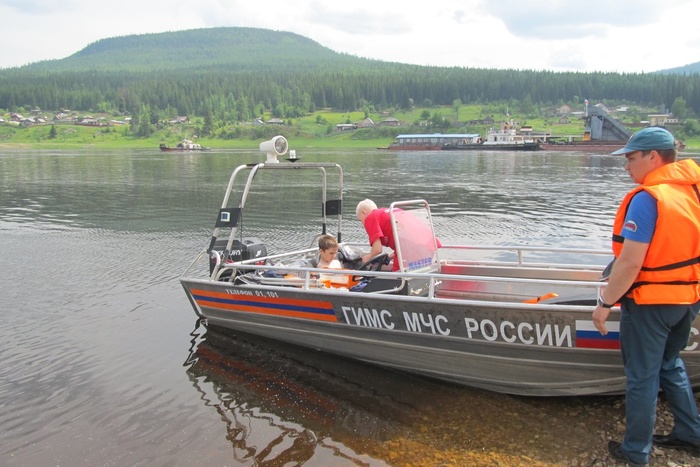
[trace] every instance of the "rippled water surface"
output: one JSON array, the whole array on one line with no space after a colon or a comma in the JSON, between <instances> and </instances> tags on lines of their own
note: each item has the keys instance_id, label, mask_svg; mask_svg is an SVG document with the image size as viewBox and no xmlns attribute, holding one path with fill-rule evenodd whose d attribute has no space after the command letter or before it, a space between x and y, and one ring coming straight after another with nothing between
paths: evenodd
<instances>
[{"instance_id":1,"label":"rippled water surface","mask_svg":"<svg viewBox=\"0 0 700 467\"><path fill-rule=\"evenodd\" d=\"M198 323L177 278L207 244L230 172L238 164L262 160L254 151L215 151L199 154L162 154L156 151L18 151L0 149L0 281L2 296L0 339L0 462L4 465L382 465L391 463L378 446L413 429L416 420L441 416L434 408L480 398L482 406L497 405L504 397L438 383L256 339L215 333ZM425 198L432 206L435 227L443 243L526 244L606 248L615 207L632 184L616 157L567 153L427 153L372 150L307 152L296 150L305 161L335 161L345 168L343 240L366 240L354 216L354 204L368 196L382 206L399 199ZM298 198L278 197L272 187L258 209L245 220L246 233L277 247L308 229L304 216L271 217L272 206L293 213L308 206L319 211L309 191L300 190Z\"/></svg>"}]
</instances>

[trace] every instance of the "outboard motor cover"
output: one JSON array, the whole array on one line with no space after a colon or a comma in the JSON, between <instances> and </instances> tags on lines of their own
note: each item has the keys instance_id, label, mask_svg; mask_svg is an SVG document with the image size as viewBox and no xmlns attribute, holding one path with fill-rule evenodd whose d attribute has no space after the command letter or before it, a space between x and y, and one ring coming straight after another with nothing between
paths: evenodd
<instances>
[{"instance_id":1,"label":"outboard motor cover","mask_svg":"<svg viewBox=\"0 0 700 467\"><path fill-rule=\"evenodd\" d=\"M255 237L245 237L240 240L235 238L232 243L231 250L227 258L222 258L223 264L228 263L253 259L267 256L267 252L265 244ZM219 256L223 255L228 239L217 239L214 245L213 251L218 252ZM210 275L216 264L216 256L210 251Z\"/></svg>"}]
</instances>

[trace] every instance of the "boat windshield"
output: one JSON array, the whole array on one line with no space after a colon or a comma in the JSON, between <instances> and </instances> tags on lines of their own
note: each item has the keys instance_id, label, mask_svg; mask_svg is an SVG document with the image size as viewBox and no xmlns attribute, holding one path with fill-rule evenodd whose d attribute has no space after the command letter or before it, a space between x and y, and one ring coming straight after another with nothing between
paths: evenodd
<instances>
[{"instance_id":1,"label":"boat windshield","mask_svg":"<svg viewBox=\"0 0 700 467\"><path fill-rule=\"evenodd\" d=\"M393 221L396 252L399 262L399 269L403 272L423 272L436 271L440 268L437 253L437 242L435 237L428 205L424 200L392 203L391 213Z\"/></svg>"}]
</instances>

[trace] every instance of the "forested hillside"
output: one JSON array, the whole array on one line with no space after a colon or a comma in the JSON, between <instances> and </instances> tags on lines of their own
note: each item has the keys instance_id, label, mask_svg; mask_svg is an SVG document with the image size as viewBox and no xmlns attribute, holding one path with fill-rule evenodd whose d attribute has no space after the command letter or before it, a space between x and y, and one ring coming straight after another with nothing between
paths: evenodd
<instances>
[{"instance_id":1,"label":"forested hillside","mask_svg":"<svg viewBox=\"0 0 700 467\"><path fill-rule=\"evenodd\" d=\"M247 121L268 109L277 117L294 118L319 108L343 110L405 108L414 105L449 105L458 100L464 103L519 102L525 105L555 105L562 102L611 100L668 109L680 97L690 111L700 115L700 75L588 73L558 73L543 71L497 70L416 66L368 60L337 53L294 33L244 28L217 28L104 39L63 60L48 61L17 68L0 70L0 109L31 108L88 110L150 116L209 115L223 122Z\"/></svg>"},{"instance_id":2,"label":"forested hillside","mask_svg":"<svg viewBox=\"0 0 700 467\"><path fill-rule=\"evenodd\" d=\"M694 63L688 64L681 67L666 69L657 71L656 73L665 74L674 74L683 75L700 74L700 62L696 62Z\"/></svg>"},{"instance_id":3,"label":"forested hillside","mask_svg":"<svg viewBox=\"0 0 700 467\"><path fill-rule=\"evenodd\" d=\"M208 28L155 34L133 35L99 40L65 59L39 62L22 68L29 72L45 71L52 72L65 71L156 72L187 71L195 70L202 72L227 70L238 72L289 69L318 69L331 64L353 66L362 66L373 62L344 54L339 54L307 38L293 33L251 28Z\"/></svg>"}]
</instances>

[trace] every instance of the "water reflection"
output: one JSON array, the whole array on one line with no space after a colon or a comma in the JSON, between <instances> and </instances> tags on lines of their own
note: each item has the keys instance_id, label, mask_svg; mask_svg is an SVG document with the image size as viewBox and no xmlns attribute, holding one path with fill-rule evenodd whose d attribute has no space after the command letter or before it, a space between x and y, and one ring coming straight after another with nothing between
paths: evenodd
<instances>
[{"instance_id":1,"label":"water reflection","mask_svg":"<svg viewBox=\"0 0 700 467\"><path fill-rule=\"evenodd\" d=\"M214 409L225 424L235 461L240 464L271 465L284 465L288 462L302 463L312 459L320 465L337 465L344 460L350 465L384 465L383 461L374 458L365 452L368 447L397 436L413 418L416 411L413 401L422 400L434 386L432 382L327 355L229 331L207 329L199 322L193 333L191 354L185 364L189 378L205 405Z\"/></svg>"},{"instance_id":2,"label":"water reflection","mask_svg":"<svg viewBox=\"0 0 700 467\"><path fill-rule=\"evenodd\" d=\"M449 453L453 465L504 465L523 466L566 465L553 445L563 445L564 458L573 459L590 450L597 442L598 434L589 430L586 420L612 419L616 398L531 398L505 395L451 385L388 370L232 331L206 328L200 321L192 333L191 352L185 363L187 375L205 407L212 409L223 423L234 465L278 466L289 465L322 466L383 466L392 464L433 465Z\"/></svg>"}]
</instances>

